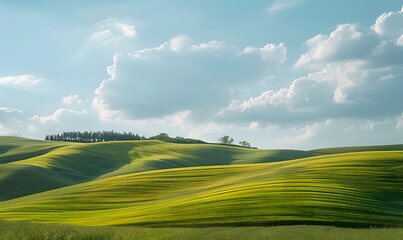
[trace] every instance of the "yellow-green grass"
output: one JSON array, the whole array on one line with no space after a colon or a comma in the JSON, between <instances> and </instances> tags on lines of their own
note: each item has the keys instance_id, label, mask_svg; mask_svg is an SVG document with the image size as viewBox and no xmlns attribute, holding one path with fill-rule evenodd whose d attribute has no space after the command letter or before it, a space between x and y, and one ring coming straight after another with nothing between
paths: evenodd
<instances>
[{"instance_id":1,"label":"yellow-green grass","mask_svg":"<svg viewBox=\"0 0 403 240\"><path fill-rule=\"evenodd\" d=\"M19 197L88 181L98 178L105 178L118 175L143 171L172 168L196 166L222 165L279 161L317 155L319 154L306 151L288 150L259 150L208 144L178 144L155 141L130 141L95 143L73 143L35 140L12 137L0 137L0 201Z\"/></svg>"},{"instance_id":2,"label":"yellow-green grass","mask_svg":"<svg viewBox=\"0 0 403 240\"><path fill-rule=\"evenodd\" d=\"M45 239L54 240L80 240L84 239L99 240L128 240L137 239L146 240L155 239L176 240L180 239L211 240L256 239L279 240L287 239L298 240L323 240L321 239L334 240L346 239L355 240L399 240L403 239L403 228L383 228L361 229L342 228L327 226L287 226L265 227L218 227L196 228L157 228L135 227L95 227L53 224L47 224L9 221L0 221L0 239L5 240L25 239L34 240L41 240Z\"/></svg>"},{"instance_id":3,"label":"yellow-green grass","mask_svg":"<svg viewBox=\"0 0 403 240\"><path fill-rule=\"evenodd\" d=\"M70 145L75 143L55 142L45 141L29 139L16 137L0 137L0 164L5 163L21 160L45 154L59 147Z\"/></svg>"},{"instance_id":4,"label":"yellow-green grass","mask_svg":"<svg viewBox=\"0 0 403 240\"><path fill-rule=\"evenodd\" d=\"M303 224L318 224L348 226L403 226L403 151L385 151L383 152L365 152L327 155L279 162L235 165L192 167L157 170L126 174L98 179L88 182L48 191L7 201L0 202L0 218L8 220L23 220L56 223L64 223L84 225L130 225L153 226L225 226Z\"/></svg>"},{"instance_id":5,"label":"yellow-green grass","mask_svg":"<svg viewBox=\"0 0 403 240\"><path fill-rule=\"evenodd\" d=\"M321 154L335 154L342 153L355 152L376 151L403 151L403 144L397 144L395 145L385 145L365 146L358 146L342 147L328 148L316 149L310 151L313 152Z\"/></svg>"}]
</instances>

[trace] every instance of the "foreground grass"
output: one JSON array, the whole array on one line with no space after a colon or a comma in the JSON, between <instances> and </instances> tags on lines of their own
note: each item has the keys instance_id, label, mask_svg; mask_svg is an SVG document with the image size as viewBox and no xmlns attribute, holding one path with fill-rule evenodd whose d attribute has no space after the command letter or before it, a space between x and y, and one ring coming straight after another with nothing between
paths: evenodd
<instances>
[{"instance_id":1,"label":"foreground grass","mask_svg":"<svg viewBox=\"0 0 403 240\"><path fill-rule=\"evenodd\" d=\"M151 239L196 239L200 240L205 239L211 240L218 239L271 239L280 240L284 239L303 240L317 240L321 239L334 240L344 239L357 240L398 240L403 239L403 228L383 228L361 229L342 228L326 226L310 226L306 225L292 226L262 227L238 227L234 228L224 227L196 228L156 228L134 227L90 227L69 225L51 224L44 224L24 222L0 221L0 239L5 240L41 240L45 239L50 240L119 240L140 239L144 240Z\"/></svg>"}]
</instances>

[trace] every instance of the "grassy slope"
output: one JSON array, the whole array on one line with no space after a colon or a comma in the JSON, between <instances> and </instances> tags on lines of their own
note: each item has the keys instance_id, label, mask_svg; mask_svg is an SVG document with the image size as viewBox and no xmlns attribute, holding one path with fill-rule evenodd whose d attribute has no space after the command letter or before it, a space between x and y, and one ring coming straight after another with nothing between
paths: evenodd
<instances>
[{"instance_id":1,"label":"grassy slope","mask_svg":"<svg viewBox=\"0 0 403 240\"><path fill-rule=\"evenodd\" d=\"M352 225L403 225L403 151L386 151L381 152L347 153L280 162L255 164L180 168L133 173L95 180L90 182L45 192L0 203L0 218L12 220L28 220L89 225L131 225L176 226L235 225L262 225L300 223Z\"/></svg>"},{"instance_id":2,"label":"grassy slope","mask_svg":"<svg viewBox=\"0 0 403 240\"><path fill-rule=\"evenodd\" d=\"M313 152L321 154L335 154L342 153L355 152L376 151L403 151L403 144L397 144L395 145L387 145L367 146L362 146L342 147L316 149L310 151Z\"/></svg>"},{"instance_id":3,"label":"grassy slope","mask_svg":"<svg viewBox=\"0 0 403 240\"><path fill-rule=\"evenodd\" d=\"M274 150L268 151L238 148L225 146L201 144L179 144L165 143L158 141L139 141L113 142L86 144L43 141L12 137L0 137L0 201L10 199L84 182L90 181L96 178L103 178L130 173L150 170L183 167L253 163L279 161L317 155L313 152L289 150Z\"/></svg>"},{"instance_id":4,"label":"grassy slope","mask_svg":"<svg viewBox=\"0 0 403 240\"><path fill-rule=\"evenodd\" d=\"M50 239L67 240L77 240L88 239L107 240L158 239L175 240L180 239L211 240L218 239L222 240L245 239L267 239L280 240L284 239L307 240L323 240L321 239L334 240L346 239L355 240L398 240L403 239L403 228L377 229L351 229L323 226L289 226L267 227L253 227L231 228L225 227L203 228L155 228L133 227L92 227L52 224L45 224L21 222L16 222L0 221L0 239L5 240L25 239L36 240Z\"/></svg>"}]
</instances>

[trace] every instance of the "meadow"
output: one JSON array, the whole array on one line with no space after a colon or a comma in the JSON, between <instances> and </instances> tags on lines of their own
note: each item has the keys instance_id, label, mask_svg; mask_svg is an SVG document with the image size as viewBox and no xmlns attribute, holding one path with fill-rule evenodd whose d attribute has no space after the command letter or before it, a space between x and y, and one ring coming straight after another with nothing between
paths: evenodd
<instances>
[{"instance_id":1,"label":"meadow","mask_svg":"<svg viewBox=\"0 0 403 240\"><path fill-rule=\"evenodd\" d=\"M403 238L403 228L381 228L361 229L343 228L328 226L312 226L306 225L286 226L264 227L218 227L196 228L157 228L135 227L112 227L114 226L100 227L79 226L71 225L49 224L22 222L4 221L0 221L0 239L5 240L41 240L46 239L69 240L130 240L135 239L150 240L154 239L179 240L184 239L205 240L231 240L235 239L246 240L252 239L279 240L287 239L300 240L320 240L324 239L333 240L347 239L354 240L399 240Z\"/></svg>"},{"instance_id":2,"label":"meadow","mask_svg":"<svg viewBox=\"0 0 403 240\"><path fill-rule=\"evenodd\" d=\"M129 236L137 235L144 239L159 235L167 239L190 238L223 239L227 236L247 237L251 236L279 239L280 234L286 232L304 239L318 239L325 234L335 239L342 233L358 237L353 239L381 239L386 236L390 239L401 239L403 220L403 145L335 148L306 151L292 150L264 150L209 144L180 144L149 140L94 143L74 143L43 141L11 137L0 137L0 220L0 228L4 229L2 239L17 233L19 228L25 228L30 235L53 234L51 239L76 239L69 232L107 236L111 239L124 239L122 234ZM365 229L346 229L329 226L334 226ZM104 239L88 235L88 239ZM104 227L85 227L76 225L99 226ZM304 226L300 225L323 225L319 226Z\"/></svg>"}]
</instances>

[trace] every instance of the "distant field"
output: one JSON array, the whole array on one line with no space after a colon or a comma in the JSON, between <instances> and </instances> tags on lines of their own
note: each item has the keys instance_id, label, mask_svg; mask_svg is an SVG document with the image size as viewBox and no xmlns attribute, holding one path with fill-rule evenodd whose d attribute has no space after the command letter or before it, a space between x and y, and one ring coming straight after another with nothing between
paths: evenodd
<instances>
[{"instance_id":1,"label":"distant field","mask_svg":"<svg viewBox=\"0 0 403 240\"><path fill-rule=\"evenodd\" d=\"M209 240L232 240L236 239L245 240L254 239L281 240L285 239L302 240L338 240L342 239L357 240L399 240L403 239L403 228L386 228L359 229L343 228L324 226L300 226L254 227L238 227L234 228L224 227L194 228L156 228L134 227L89 227L68 225L52 224L45 224L22 222L16 222L0 221L0 239L4 240L27 239L34 240L53 239L64 240L80 240L84 239L99 240L130 240L135 239L148 240L155 239L176 240L180 239Z\"/></svg>"},{"instance_id":2,"label":"distant field","mask_svg":"<svg viewBox=\"0 0 403 240\"><path fill-rule=\"evenodd\" d=\"M389 145L369 146L359 146L345 147L325 148L312 150L310 151L316 153L321 154L335 154L342 153L355 152L376 151L403 151L403 144L398 144L394 145Z\"/></svg>"},{"instance_id":3,"label":"distant field","mask_svg":"<svg viewBox=\"0 0 403 240\"><path fill-rule=\"evenodd\" d=\"M348 153L330 154L328 150L301 151L293 150L260 150L209 144L176 144L157 141L133 141L84 144L76 143L50 142L14 138L0 137L0 215L0 219L99 226L110 225L155 226L162 227L261 226L300 224L333 225L348 227L403 226L403 151L385 151L396 146L378 146L375 151L356 152L349 148L342 148ZM22 154L28 154L26 158L21 158Z\"/></svg>"}]
</instances>

